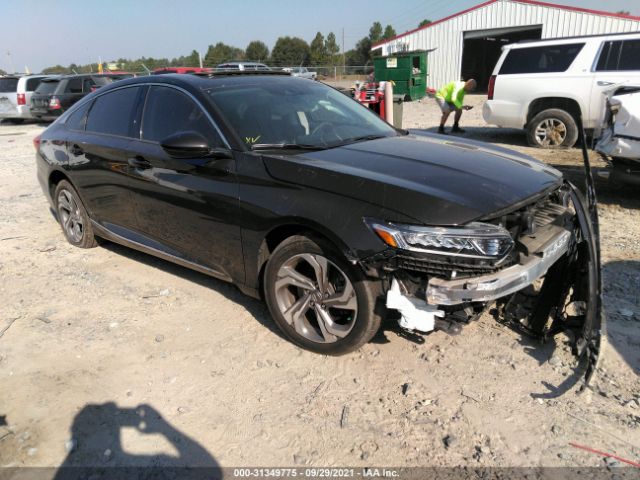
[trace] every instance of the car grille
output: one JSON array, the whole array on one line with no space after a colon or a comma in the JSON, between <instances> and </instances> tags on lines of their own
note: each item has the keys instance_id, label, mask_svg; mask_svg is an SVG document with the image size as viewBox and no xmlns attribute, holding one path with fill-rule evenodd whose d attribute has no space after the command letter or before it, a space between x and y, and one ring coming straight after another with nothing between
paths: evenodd
<instances>
[{"instance_id":1,"label":"car grille","mask_svg":"<svg viewBox=\"0 0 640 480\"><path fill-rule=\"evenodd\" d=\"M404 270L426 274L444 278L459 278L477 276L493 273L514 264L516 260L510 256L498 266L493 265L488 262L475 259L468 259L461 257L440 257L432 255L427 256L425 255L414 256L404 252L396 254L397 267Z\"/></svg>"}]
</instances>

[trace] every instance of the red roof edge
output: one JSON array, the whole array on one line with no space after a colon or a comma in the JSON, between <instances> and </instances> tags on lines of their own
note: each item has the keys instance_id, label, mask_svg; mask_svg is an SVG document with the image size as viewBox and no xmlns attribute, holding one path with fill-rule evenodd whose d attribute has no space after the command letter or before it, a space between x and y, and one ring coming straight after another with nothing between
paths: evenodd
<instances>
[{"instance_id":1,"label":"red roof edge","mask_svg":"<svg viewBox=\"0 0 640 480\"><path fill-rule=\"evenodd\" d=\"M513 2L554 8L558 8L566 10L614 17L636 21L640 21L640 16L636 16L623 14L590 9L579 7L575 7L535 0L508 0ZM501 0L488 0L488 1L456 13L423 26L405 32L397 35L389 39L380 41L372 45L372 49L379 46L408 35L428 28L456 17L477 9L487 6Z\"/></svg>"}]
</instances>

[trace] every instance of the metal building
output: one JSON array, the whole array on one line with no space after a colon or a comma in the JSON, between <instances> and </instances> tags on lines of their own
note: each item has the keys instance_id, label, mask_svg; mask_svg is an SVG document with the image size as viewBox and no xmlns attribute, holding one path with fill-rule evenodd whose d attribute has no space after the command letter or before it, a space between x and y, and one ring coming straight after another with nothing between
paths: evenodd
<instances>
[{"instance_id":1,"label":"metal building","mask_svg":"<svg viewBox=\"0 0 640 480\"><path fill-rule=\"evenodd\" d=\"M640 17L559 5L533 0L491 0L422 27L398 35L391 39L373 45L372 50L380 49L383 56L403 51L428 50L428 86L437 88L448 81L471 78L478 80L480 91L485 90L492 71L500 55L502 46L522 40L630 32L640 31Z\"/></svg>"}]
</instances>

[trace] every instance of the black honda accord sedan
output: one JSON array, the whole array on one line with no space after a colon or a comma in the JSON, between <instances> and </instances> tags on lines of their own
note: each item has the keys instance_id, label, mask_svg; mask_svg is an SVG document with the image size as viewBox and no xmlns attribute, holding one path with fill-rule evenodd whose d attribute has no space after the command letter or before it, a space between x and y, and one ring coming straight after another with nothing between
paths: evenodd
<instances>
[{"instance_id":1,"label":"black honda accord sedan","mask_svg":"<svg viewBox=\"0 0 640 480\"><path fill-rule=\"evenodd\" d=\"M497 302L501 317L529 333L546 336L562 330L573 330L576 354L594 359L598 354L600 319L600 273L597 238L586 201L559 172L525 155L475 142L393 128L368 109L328 85L279 74L224 72L206 75L166 75L120 81L91 94L69 110L36 139L38 178L70 243L81 248L95 247L100 239L113 241L233 283L249 295L264 298L277 325L291 341L306 349L325 354L344 354L358 348L373 337L389 310L403 328L423 332L467 322Z\"/></svg>"}]
</instances>

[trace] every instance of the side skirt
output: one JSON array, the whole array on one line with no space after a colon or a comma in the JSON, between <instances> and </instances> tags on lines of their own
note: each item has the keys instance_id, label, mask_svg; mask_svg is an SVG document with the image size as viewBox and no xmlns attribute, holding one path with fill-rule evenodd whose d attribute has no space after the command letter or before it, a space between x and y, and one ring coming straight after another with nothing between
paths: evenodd
<instances>
[{"instance_id":1,"label":"side skirt","mask_svg":"<svg viewBox=\"0 0 640 480\"><path fill-rule=\"evenodd\" d=\"M233 279L227 274L184 258L175 252L163 249L163 245L144 236L114 225L112 228L100 224L91 219L92 227L96 235L110 241L157 257L182 266L216 278L228 282L233 283ZM114 231L116 228L118 232Z\"/></svg>"}]
</instances>

